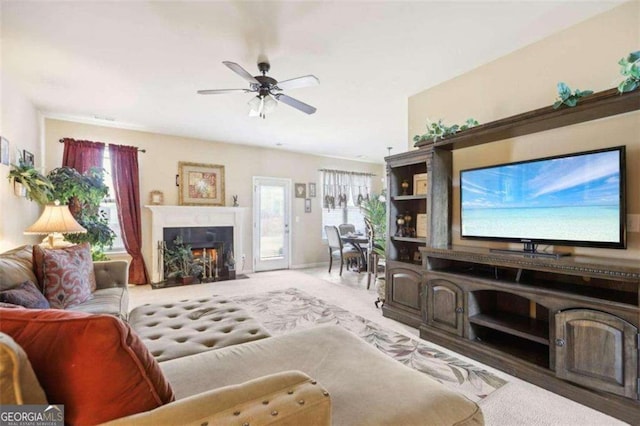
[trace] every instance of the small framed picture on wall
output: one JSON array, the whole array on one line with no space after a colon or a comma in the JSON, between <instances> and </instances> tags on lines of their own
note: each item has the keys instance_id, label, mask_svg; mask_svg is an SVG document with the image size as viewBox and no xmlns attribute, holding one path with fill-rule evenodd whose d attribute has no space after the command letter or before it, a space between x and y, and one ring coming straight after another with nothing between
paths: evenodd
<instances>
[{"instance_id":1,"label":"small framed picture on wall","mask_svg":"<svg viewBox=\"0 0 640 426\"><path fill-rule=\"evenodd\" d=\"M295 183L295 198L306 198L306 184L302 183Z\"/></svg>"},{"instance_id":2,"label":"small framed picture on wall","mask_svg":"<svg viewBox=\"0 0 640 426\"><path fill-rule=\"evenodd\" d=\"M314 183L308 183L308 196L312 198L315 198L316 196L316 184Z\"/></svg>"},{"instance_id":3,"label":"small framed picture on wall","mask_svg":"<svg viewBox=\"0 0 640 426\"><path fill-rule=\"evenodd\" d=\"M311 213L311 200L310 198L306 198L305 201L305 213Z\"/></svg>"},{"instance_id":4,"label":"small framed picture on wall","mask_svg":"<svg viewBox=\"0 0 640 426\"><path fill-rule=\"evenodd\" d=\"M0 164L9 165L10 162L9 157L9 141L5 138L0 136Z\"/></svg>"},{"instance_id":5,"label":"small framed picture on wall","mask_svg":"<svg viewBox=\"0 0 640 426\"><path fill-rule=\"evenodd\" d=\"M34 154L26 150L23 150L23 157L24 165L33 167L34 165Z\"/></svg>"}]
</instances>

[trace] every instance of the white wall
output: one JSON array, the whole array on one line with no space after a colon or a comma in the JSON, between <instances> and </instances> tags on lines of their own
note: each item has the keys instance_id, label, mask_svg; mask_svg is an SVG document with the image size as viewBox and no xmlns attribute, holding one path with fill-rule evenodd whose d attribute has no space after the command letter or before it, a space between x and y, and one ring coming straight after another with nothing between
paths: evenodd
<instances>
[{"instance_id":1,"label":"white wall","mask_svg":"<svg viewBox=\"0 0 640 426\"><path fill-rule=\"evenodd\" d=\"M17 164L18 158L18 151L27 150L35 155L36 166L44 164L44 160L41 150L40 137L41 121L35 107L3 73L1 77L1 109L0 134L10 141L10 147L11 163ZM7 179L10 167L5 165L0 165L0 253L23 244L38 242L41 238L33 236L25 236L22 232L38 218L41 209L36 203L14 195L12 184Z\"/></svg>"},{"instance_id":2,"label":"white wall","mask_svg":"<svg viewBox=\"0 0 640 426\"><path fill-rule=\"evenodd\" d=\"M245 217L243 245L247 261L244 270L251 270L252 248L252 176L289 178L295 183L316 182L319 195L320 187L318 168L326 168L376 173L373 179L375 192L380 192L383 165L343 160L295 153L282 150L261 148L114 128L90 125L51 119L45 119L46 167L48 171L61 165L63 146L57 140L66 137L134 146L145 149L146 153L139 155L142 205L148 204L150 191L159 190L163 192L165 205L178 205L178 189L175 184L175 177L178 172L178 161L225 165L226 206L232 205L232 195L238 195L240 206L249 208ZM327 250L321 239L321 198L312 198L312 213L304 213L304 199L292 198L292 267L298 267L328 261ZM148 209L143 209L142 219L143 231L143 252L145 260L149 264L155 243L151 241L151 216ZM241 254L236 252L236 259L240 259Z\"/></svg>"},{"instance_id":3,"label":"white wall","mask_svg":"<svg viewBox=\"0 0 640 426\"><path fill-rule=\"evenodd\" d=\"M409 100L409 135L424 134L427 117L432 120L443 119L446 124L460 123L471 116L485 123L553 104L557 95L556 84L562 80L574 89L601 91L615 87L621 79L618 60L633 51L640 49L640 1L631 1L586 21L439 85L412 96ZM627 213L640 215L640 111L475 147L454 151L453 244L478 245L489 244L459 239L459 170L474 167L620 145L627 145ZM636 259L640 258L640 232L628 233L628 250L615 250L576 248L574 252L595 255L622 257Z\"/></svg>"}]
</instances>

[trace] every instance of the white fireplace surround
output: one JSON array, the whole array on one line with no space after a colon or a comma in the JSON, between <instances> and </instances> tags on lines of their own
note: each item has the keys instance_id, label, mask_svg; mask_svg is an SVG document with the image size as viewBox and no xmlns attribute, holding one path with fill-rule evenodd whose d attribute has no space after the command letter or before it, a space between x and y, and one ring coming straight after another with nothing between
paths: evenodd
<instances>
[{"instance_id":1,"label":"white fireplace surround","mask_svg":"<svg viewBox=\"0 0 640 426\"><path fill-rule=\"evenodd\" d=\"M163 241L163 229L171 227L197 227L220 226L233 226L233 234L234 253L236 257L243 253L242 243L243 239L243 219L246 208L236 207L192 206L177 206L150 205L144 206L152 212L152 228L151 233L152 251L151 282L160 282L164 278L159 275L161 270L157 247L159 242Z\"/></svg>"}]
</instances>

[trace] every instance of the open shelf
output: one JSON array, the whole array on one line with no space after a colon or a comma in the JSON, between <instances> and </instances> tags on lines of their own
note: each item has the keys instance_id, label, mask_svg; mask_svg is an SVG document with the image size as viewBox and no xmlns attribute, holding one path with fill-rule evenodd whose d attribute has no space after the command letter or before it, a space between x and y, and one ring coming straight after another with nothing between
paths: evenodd
<instances>
[{"instance_id":1,"label":"open shelf","mask_svg":"<svg viewBox=\"0 0 640 426\"><path fill-rule=\"evenodd\" d=\"M548 322L503 312L479 313L468 318L471 324L477 324L500 331L545 345L549 345L549 324Z\"/></svg>"},{"instance_id":2,"label":"open shelf","mask_svg":"<svg viewBox=\"0 0 640 426\"><path fill-rule=\"evenodd\" d=\"M395 201L400 201L421 200L426 200L427 198L427 194L422 194L418 195L400 195L392 196L392 200Z\"/></svg>"},{"instance_id":3,"label":"open shelf","mask_svg":"<svg viewBox=\"0 0 640 426\"><path fill-rule=\"evenodd\" d=\"M477 334L474 343L481 345L509 354L523 361L531 363L545 368L549 368L549 347L526 339L522 339L493 329L485 328L478 326Z\"/></svg>"},{"instance_id":4,"label":"open shelf","mask_svg":"<svg viewBox=\"0 0 640 426\"><path fill-rule=\"evenodd\" d=\"M640 109L640 90L621 94L615 89L609 89L581 99L577 106L571 108L563 106L557 109L549 106L488 123L469 129L434 143L429 140L415 143L417 147L432 145L439 149L454 150L530 134L597 119L633 111Z\"/></svg>"},{"instance_id":5,"label":"open shelf","mask_svg":"<svg viewBox=\"0 0 640 426\"><path fill-rule=\"evenodd\" d=\"M426 244L426 237L419 237L421 238L413 237L400 237L392 236L391 239L395 241L410 242L422 244Z\"/></svg>"}]
</instances>

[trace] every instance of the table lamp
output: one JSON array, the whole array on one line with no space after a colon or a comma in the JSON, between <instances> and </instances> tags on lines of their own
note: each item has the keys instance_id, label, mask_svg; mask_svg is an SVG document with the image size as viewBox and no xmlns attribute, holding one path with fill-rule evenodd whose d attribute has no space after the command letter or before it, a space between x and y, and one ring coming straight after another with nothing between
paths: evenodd
<instances>
[{"instance_id":1,"label":"table lamp","mask_svg":"<svg viewBox=\"0 0 640 426\"><path fill-rule=\"evenodd\" d=\"M47 204L43 212L36 222L27 228L23 233L28 235L39 234L48 234L47 238L44 239L48 241L49 248L53 248L60 245L59 243L65 240L61 233L85 233L88 231L78 223L72 215L67 205L62 205L56 200L54 204Z\"/></svg>"}]
</instances>

